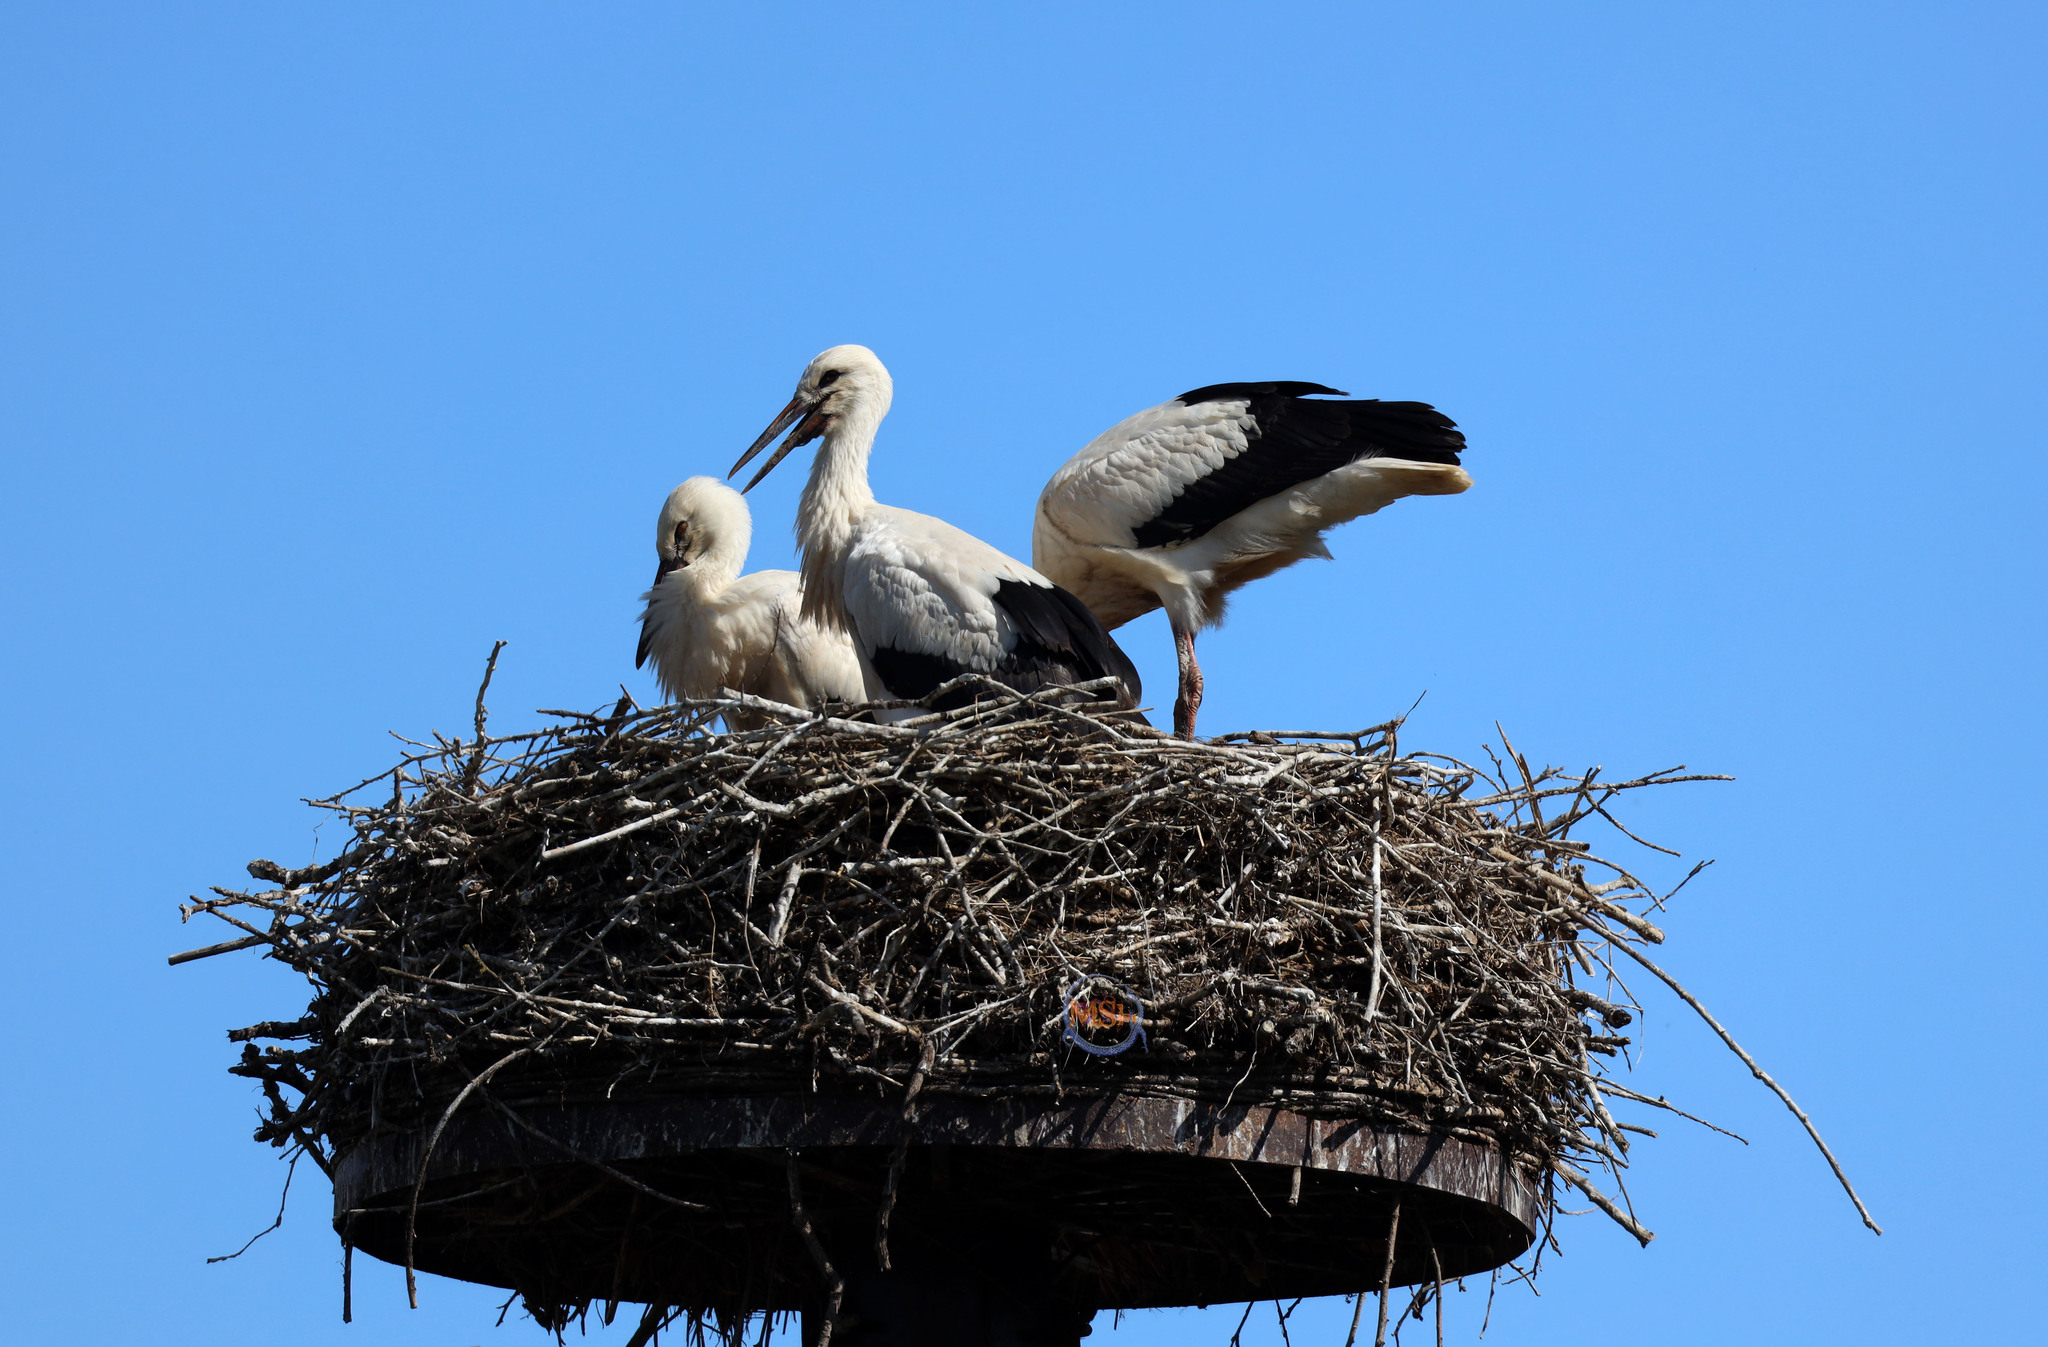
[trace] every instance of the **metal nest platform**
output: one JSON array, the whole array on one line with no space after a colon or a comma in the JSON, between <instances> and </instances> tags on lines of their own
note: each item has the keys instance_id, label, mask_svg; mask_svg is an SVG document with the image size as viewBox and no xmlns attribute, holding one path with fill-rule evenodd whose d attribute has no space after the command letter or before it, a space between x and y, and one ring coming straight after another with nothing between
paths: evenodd
<instances>
[{"instance_id":1,"label":"metal nest platform","mask_svg":"<svg viewBox=\"0 0 2048 1347\"><path fill-rule=\"evenodd\" d=\"M1217 1108L1164 1099L1100 1099L1064 1104L935 1100L908 1126L869 1100L815 1097L709 1099L522 1109L519 1126L487 1110L450 1123L426 1165L416 1217L411 1202L423 1137L389 1134L344 1157L336 1171L336 1227L352 1245L396 1264L405 1262L408 1217L416 1220L411 1259L422 1270L520 1290L534 1299L715 1306L753 1278L749 1307L791 1310L817 1305L825 1291L792 1223L787 1158L797 1156L802 1205L844 1277L872 1271L879 1212L896 1148L908 1138L887 1235L893 1265L998 1285L1038 1283L1062 1304L1081 1309L1146 1307L1349 1293L1380 1281L1395 1204L1403 1211L1391 1280L1396 1286L1487 1272L1530 1246L1541 1216L1538 1192L1495 1153L1467 1141L1317 1119L1263 1107Z\"/></svg>"}]
</instances>

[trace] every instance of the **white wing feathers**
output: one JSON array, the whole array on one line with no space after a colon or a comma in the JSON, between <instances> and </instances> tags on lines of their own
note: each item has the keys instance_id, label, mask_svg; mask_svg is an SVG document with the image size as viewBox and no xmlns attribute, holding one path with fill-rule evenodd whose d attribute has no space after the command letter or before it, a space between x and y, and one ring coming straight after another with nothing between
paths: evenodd
<instances>
[{"instance_id":1,"label":"white wing feathers","mask_svg":"<svg viewBox=\"0 0 2048 1347\"><path fill-rule=\"evenodd\" d=\"M970 668L994 670L1017 641L1012 620L992 600L1004 580L1046 587L1050 583L1035 571L947 522L909 510L877 505L860 524L847 554L844 597L865 654L883 647L939 657Z\"/></svg>"},{"instance_id":2,"label":"white wing feathers","mask_svg":"<svg viewBox=\"0 0 2048 1347\"><path fill-rule=\"evenodd\" d=\"M1246 399L1184 406L1175 401L1138 413L1099 435L1055 473L1041 495L1040 510L1071 540L1103 546L1132 547L1135 525L1160 513L1193 482L1215 471L1247 448L1253 422Z\"/></svg>"},{"instance_id":3,"label":"white wing feathers","mask_svg":"<svg viewBox=\"0 0 2048 1347\"><path fill-rule=\"evenodd\" d=\"M1464 445L1453 424L1422 403L1310 403L1267 388L1258 397L1226 397L1185 404L1178 399L1132 416L1097 437L1054 474L1041 494L1034 523L1034 561L1053 581L1079 596L1110 629L1163 604L1176 625L1192 632L1219 620L1229 591L1307 557L1329 557L1322 533L1408 495L1456 493L1471 484L1451 451ZM1393 456L1410 447L1424 462Z\"/></svg>"}]
</instances>

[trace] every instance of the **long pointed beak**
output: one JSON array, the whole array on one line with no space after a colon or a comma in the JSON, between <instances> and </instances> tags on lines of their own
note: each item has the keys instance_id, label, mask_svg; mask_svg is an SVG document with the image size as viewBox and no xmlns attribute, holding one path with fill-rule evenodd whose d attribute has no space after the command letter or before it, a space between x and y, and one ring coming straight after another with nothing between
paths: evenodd
<instances>
[{"instance_id":1,"label":"long pointed beak","mask_svg":"<svg viewBox=\"0 0 2048 1347\"><path fill-rule=\"evenodd\" d=\"M794 423L795 427L788 437L741 491L749 491L771 472L792 450L817 438L823 431L825 418L821 409L808 403L799 394L792 399L734 465L728 474L729 479L755 457L779 434Z\"/></svg>"}]
</instances>

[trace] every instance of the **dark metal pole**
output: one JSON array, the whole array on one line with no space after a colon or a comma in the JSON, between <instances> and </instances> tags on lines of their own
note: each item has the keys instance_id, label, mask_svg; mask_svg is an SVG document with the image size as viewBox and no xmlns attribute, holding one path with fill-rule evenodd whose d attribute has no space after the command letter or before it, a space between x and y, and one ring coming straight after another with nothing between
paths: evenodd
<instances>
[{"instance_id":1,"label":"dark metal pole","mask_svg":"<svg viewBox=\"0 0 2048 1347\"><path fill-rule=\"evenodd\" d=\"M840 1314L830 1339L832 1347L1076 1347L1090 1331L1091 1310L1078 1310L1051 1297L1041 1280L1027 1275L1004 1277L1002 1268L986 1268L971 1274L926 1263L910 1266L899 1256L892 1272L866 1271L846 1273ZM804 1310L802 1340L806 1347L818 1343L823 1325L822 1306Z\"/></svg>"}]
</instances>

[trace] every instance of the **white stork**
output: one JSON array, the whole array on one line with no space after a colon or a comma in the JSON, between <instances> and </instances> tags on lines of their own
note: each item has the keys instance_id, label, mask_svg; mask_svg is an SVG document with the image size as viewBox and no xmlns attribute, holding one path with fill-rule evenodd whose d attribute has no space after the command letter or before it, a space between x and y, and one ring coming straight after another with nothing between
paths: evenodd
<instances>
[{"instance_id":1,"label":"white stork","mask_svg":"<svg viewBox=\"0 0 2048 1347\"><path fill-rule=\"evenodd\" d=\"M658 568L653 586L647 592L635 667L652 657L658 681L670 697L709 698L729 688L799 707L814 708L829 700L857 703L865 698L860 666L848 639L805 618L800 611L800 577L794 571L768 570L741 576L751 539L751 515L741 494L713 477L697 476L684 481L666 499L657 526Z\"/></svg>"},{"instance_id":2,"label":"white stork","mask_svg":"<svg viewBox=\"0 0 2048 1347\"><path fill-rule=\"evenodd\" d=\"M802 552L803 612L822 626L852 635L870 700L921 698L963 672L981 672L1020 692L1114 676L1121 680L1126 704L1135 706L1141 691L1136 670L1086 605L1027 566L940 519L877 503L870 489L866 460L892 400L893 380L874 353L861 345L841 345L823 352L807 365L792 399L734 466L735 474L786 428L795 427L746 487L749 491L795 448L823 436L798 507L796 530ZM941 700L939 709L969 702L972 693L960 692Z\"/></svg>"},{"instance_id":3,"label":"white stork","mask_svg":"<svg viewBox=\"0 0 2048 1347\"><path fill-rule=\"evenodd\" d=\"M1230 591L1308 557L1330 558L1323 533L1405 496L1459 493L1472 484L1458 462L1465 440L1452 421L1424 402L1316 401L1305 395L1348 395L1305 381L1221 384L1199 388L1131 417L1103 433L1053 475L1040 496L1034 524L1033 565L1080 598L1110 630L1163 605L1174 635L1179 667L1175 733L1191 740L1204 687L1193 646L1197 632L1220 621Z\"/></svg>"}]
</instances>

